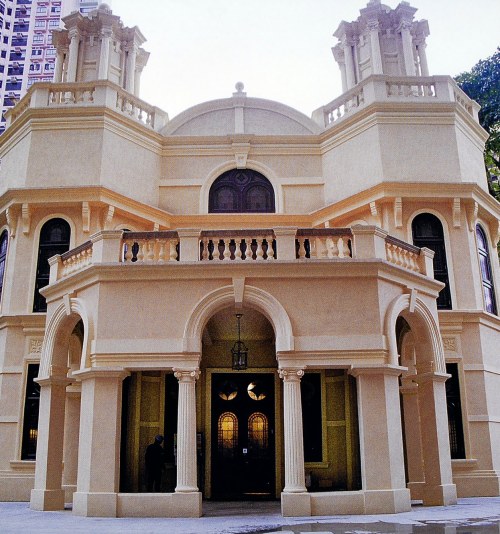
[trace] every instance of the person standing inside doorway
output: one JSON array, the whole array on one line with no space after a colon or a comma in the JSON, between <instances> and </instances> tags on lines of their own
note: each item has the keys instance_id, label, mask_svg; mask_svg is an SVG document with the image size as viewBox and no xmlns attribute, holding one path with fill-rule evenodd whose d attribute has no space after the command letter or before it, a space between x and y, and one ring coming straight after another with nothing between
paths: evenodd
<instances>
[{"instance_id":1,"label":"person standing inside doorway","mask_svg":"<svg viewBox=\"0 0 500 534\"><path fill-rule=\"evenodd\" d=\"M162 445L164 439L162 435L156 435L154 442L147 446L145 456L146 484L147 492L161 492L161 481L165 458L164 455L164 449Z\"/></svg>"}]
</instances>

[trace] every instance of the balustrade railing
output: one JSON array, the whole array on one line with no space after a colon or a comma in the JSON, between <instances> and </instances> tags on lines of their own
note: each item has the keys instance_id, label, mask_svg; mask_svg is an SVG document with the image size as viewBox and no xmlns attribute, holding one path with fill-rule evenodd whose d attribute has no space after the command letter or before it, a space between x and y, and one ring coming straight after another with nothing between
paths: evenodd
<instances>
[{"instance_id":1,"label":"balustrade railing","mask_svg":"<svg viewBox=\"0 0 500 534\"><path fill-rule=\"evenodd\" d=\"M352 231L348 228L341 228L331 229L327 228L325 229L300 229L297 231L296 246L296 255L297 259L321 259L348 258L352 258Z\"/></svg>"},{"instance_id":2,"label":"balustrade railing","mask_svg":"<svg viewBox=\"0 0 500 534\"><path fill-rule=\"evenodd\" d=\"M62 277L66 277L75 272L81 270L92 263L92 250L93 246L91 241L87 241L81 245L61 255L62 271Z\"/></svg>"},{"instance_id":3,"label":"balustrade railing","mask_svg":"<svg viewBox=\"0 0 500 534\"><path fill-rule=\"evenodd\" d=\"M387 236L385 240L387 261L394 264L415 272L421 272L421 267L419 262L419 258L421 249L391 236Z\"/></svg>"},{"instance_id":4,"label":"balustrade railing","mask_svg":"<svg viewBox=\"0 0 500 534\"><path fill-rule=\"evenodd\" d=\"M88 82L86 83L73 83L51 84L49 88L48 101L48 106L61 105L75 105L90 104L94 103L94 97L96 89L96 82Z\"/></svg>"},{"instance_id":5,"label":"balustrade railing","mask_svg":"<svg viewBox=\"0 0 500 534\"><path fill-rule=\"evenodd\" d=\"M270 261L276 259L276 242L273 230L252 230L248 231L205 231L201 233L200 248L200 259L203 261L251 261L249 260L261 261L265 260Z\"/></svg>"},{"instance_id":6,"label":"balustrade railing","mask_svg":"<svg viewBox=\"0 0 500 534\"><path fill-rule=\"evenodd\" d=\"M406 270L433 277L432 251L417 247L391 236L376 226L357 225L352 228L315 228L278 227L274 229L218 230L208 231L185 230L171 231L143 232L102 231L92 236L91 240L64 254L50 259L51 271L51 282L64 278L92 264L113 263L156 265L181 262L196 263L210 262L219 263L239 262L288 261L311 262L335 260L340 261L381 259Z\"/></svg>"},{"instance_id":7,"label":"balustrade railing","mask_svg":"<svg viewBox=\"0 0 500 534\"><path fill-rule=\"evenodd\" d=\"M142 123L145 125L154 129L155 125L155 108L152 106L123 90L117 90L116 103L116 109L133 119Z\"/></svg>"},{"instance_id":8,"label":"balustrade railing","mask_svg":"<svg viewBox=\"0 0 500 534\"><path fill-rule=\"evenodd\" d=\"M395 78L397 79L389 78L386 83L387 97L404 97L408 98L431 97L437 97L436 86L434 80L428 80L422 81L418 78L413 78L412 80Z\"/></svg>"},{"instance_id":9,"label":"balustrade railing","mask_svg":"<svg viewBox=\"0 0 500 534\"><path fill-rule=\"evenodd\" d=\"M122 257L124 262L128 262L140 264L160 264L168 262L178 261L179 257L179 241L177 233L172 231L165 231L161 232L125 232L122 241Z\"/></svg>"}]
</instances>

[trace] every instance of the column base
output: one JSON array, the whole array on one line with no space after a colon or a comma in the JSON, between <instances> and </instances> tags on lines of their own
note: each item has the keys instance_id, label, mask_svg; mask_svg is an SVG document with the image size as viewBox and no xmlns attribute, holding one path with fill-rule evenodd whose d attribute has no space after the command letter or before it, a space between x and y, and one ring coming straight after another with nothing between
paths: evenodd
<instances>
[{"instance_id":1,"label":"column base","mask_svg":"<svg viewBox=\"0 0 500 534\"><path fill-rule=\"evenodd\" d=\"M365 514L394 513L406 512L411 510L411 506L410 491L407 489L397 489L395 490L368 490L364 491L365 499Z\"/></svg>"},{"instance_id":2,"label":"column base","mask_svg":"<svg viewBox=\"0 0 500 534\"><path fill-rule=\"evenodd\" d=\"M34 489L31 490L30 507L32 510L43 511L49 511L64 510L65 497L65 493L63 489L53 490L44 490Z\"/></svg>"},{"instance_id":3,"label":"column base","mask_svg":"<svg viewBox=\"0 0 500 534\"><path fill-rule=\"evenodd\" d=\"M455 484L446 484L444 485L436 485L438 486L425 485L423 491L423 504L426 506L443 506L457 504L457 492Z\"/></svg>"},{"instance_id":4,"label":"column base","mask_svg":"<svg viewBox=\"0 0 500 534\"><path fill-rule=\"evenodd\" d=\"M291 493L281 492L281 509L283 517L307 517L311 516L311 496L308 492L298 493Z\"/></svg>"},{"instance_id":5,"label":"column base","mask_svg":"<svg viewBox=\"0 0 500 534\"><path fill-rule=\"evenodd\" d=\"M75 515L87 517L117 517L117 493L81 492L75 492L73 495L73 514Z\"/></svg>"},{"instance_id":6,"label":"column base","mask_svg":"<svg viewBox=\"0 0 500 534\"><path fill-rule=\"evenodd\" d=\"M150 493L118 494L117 500L118 504L117 513L117 517L172 517L197 518L202 516L202 494L199 492L191 493Z\"/></svg>"},{"instance_id":7,"label":"column base","mask_svg":"<svg viewBox=\"0 0 500 534\"><path fill-rule=\"evenodd\" d=\"M407 483L407 487L410 491L411 499L415 501L423 501L423 496L425 489L425 482L421 481L419 482L411 482Z\"/></svg>"}]
</instances>

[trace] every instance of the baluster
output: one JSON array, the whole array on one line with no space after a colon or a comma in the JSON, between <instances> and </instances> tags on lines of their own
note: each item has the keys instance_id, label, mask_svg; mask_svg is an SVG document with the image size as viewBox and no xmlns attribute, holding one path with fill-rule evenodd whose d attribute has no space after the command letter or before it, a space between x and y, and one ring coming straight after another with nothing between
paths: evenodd
<instances>
[{"instance_id":1,"label":"baluster","mask_svg":"<svg viewBox=\"0 0 500 534\"><path fill-rule=\"evenodd\" d=\"M164 263L166 260L166 246L170 246L170 242L168 239L167 241L158 239L160 240L157 241L158 243L159 250L158 255L158 263Z\"/></svg>"},{"instance_id":2,"label":"baluster","mask_svg":"<svg viewBox=\"0 0 500 534\"><path fill-rule=\"evenodd\" d=\"M302 237L301 237L297 239L299 243L299 259L305 259L306 257L306 238Z\"/></svg>"},{"instance_id":3,"label":"baluster","mask_svg":"<svg viewBox=\"0 0 500 534\"><path fill-rule=\"evenodd\" d=\"M274 255L273 242L273 238L272 236L268 236L267 238L266 236L267 246L267 250L266 252L268 261L269 260L273 260L275 259Z\"/></svg>"},{"instance_id":4,"label":"baluster","mask_svg":"<svg viewBox=\"0 0 500 534\"><path fill-rule=\"evenodd\" d=\"M145 243L143 240L136 242L138 243L137 262L142 263L144 260L144 247Z\"/></svg>"},{"instance_id":5,"label":"baluster","mask_svg":"<svg viewBox=\"0 0 500 534\"><path fill-rule=\"evenodd\" d=\"M154 249L154 241L152 240L147 240L145 245L146 255L146 262L151 263L153 263L155 258Z\"/></svg>"},{"instance_id":6,"label":"baluster","mask_svg":"<svg viewBox=\"0 0 500 534\"><path fill-rule=\"evenodd\" d=\"M231 256L230 245L230 239L227 239L221 238L223 250L222 248L222 261L229 261Z\"/></svg>"},{"instance_id":7,"label":"baluster","mask_svg":"<svg viewBox=\"0 0 500 534\"><path fill-rule=\"evenodd\" d=\"M178 250L177 252L178 240L176 239L171 239L168 241L169 251L169 261L177 261L178 257Z\"/></svg>"},{"instance_id":8,"label":"baluster","mask_svg":"<svg viewBox=\"0 0 500 534\"><path fill-rule=\"evenodd\" d=\"M235 239L235 250L234 254L235 258L235 261L242 261L242 253L241 248L242 242L242 238L238 237L236 238Z\"/></svg>"},{"instance_id":9,"label":"baluster","mask_svg":"<svg viewBox=\"0 0 500 534\"><path fill-rule=\"evenodd\" d=\"M126 240L128 241L124 241L125 255L124 253L125 262L127 262L131 261L133 255L132 252L133 242Z\"/></svg>"},{"instance_id":10,"label":"baluster","mask_svg":"<svg viewBox=\"0 0 500 534\"><path fill-rule=\"evenodd\" d=\"M207 237L203 237L201 243L202 243L201 258L202 261L205 261L209 259L209 255L208 250L209 241Z\"/></svg>"},{"instance_id":11,"label":"baluster","mask_svg":"<svg viewBox=\"0 0 500 534\"><path fill-rule=\"evenodd\" d=\"M392 245L386 242L386 255L387 261L391 262L389 263L394 263L393 253L392 249Z\"/></svg>"},{"instance_id":12,"label":"baluster","mask_svg":"<svg viewBox=\"0 0 500 534\"><path fill-rule=\"evenodd\" d=\"M263 241L263 238L256 238L257 247L256 252L256 260L258 261L262 261L264 258L264 253L262 245Z\"/></svg>"}]
</instances>

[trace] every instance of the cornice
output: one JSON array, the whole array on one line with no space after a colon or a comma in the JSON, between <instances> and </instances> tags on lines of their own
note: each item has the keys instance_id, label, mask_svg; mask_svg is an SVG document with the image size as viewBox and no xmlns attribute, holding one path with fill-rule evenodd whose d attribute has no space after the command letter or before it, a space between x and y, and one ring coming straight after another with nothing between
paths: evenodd
<instances>
[{"instance_id":1,"label":"cornice","mask_svg":"<svg viewBox=\"0 0 500 534\"><path fill-rule=\"evenodd\" d=\"M46 314L20 314L16 315L0 315L0 330L6 328L10 327L27 329L34 330L40 330L41 332L45 329L46 319Z\"/></svg>"}]
</instances>

